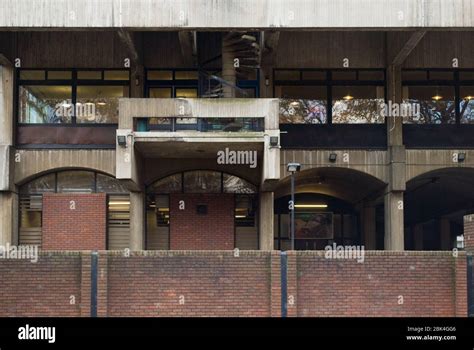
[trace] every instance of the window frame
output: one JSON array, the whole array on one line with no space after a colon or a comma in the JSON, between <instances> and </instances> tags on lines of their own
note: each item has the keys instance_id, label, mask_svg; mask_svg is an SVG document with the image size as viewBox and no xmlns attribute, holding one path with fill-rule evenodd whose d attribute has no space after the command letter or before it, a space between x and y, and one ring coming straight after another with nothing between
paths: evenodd
<instances>
[{"instance_id":1,"label":"window frame","mask_svg":"<svg viewBox=\"0 0 474 350\"><path fill-rule=\"evenodd\" d=\"M14 103L14 109L16 116L16 124L20 127L36 127L40 126L59 127L116 127L119 123L77 123L77 122L74 108L70 123L24 123L20 122L19 105L20 88L25 85L48 86L70 86L72 90L71 101L75 106L77 99L77 86L128 86L128 94L125 98L131 98L131 70L124 68L17 68L15 74L16 77ZM45 80L32 80L20 79L21 72L26 71L37 71L40 70L45 71ZM129 80L104 80L105 71L128 71ZM72 75L71 79L62 79L48 80L48 71L70 71ZM95 79L78 79L77 75L79 71L101 71L101 80Z\"/></svg>"}]
</instances>

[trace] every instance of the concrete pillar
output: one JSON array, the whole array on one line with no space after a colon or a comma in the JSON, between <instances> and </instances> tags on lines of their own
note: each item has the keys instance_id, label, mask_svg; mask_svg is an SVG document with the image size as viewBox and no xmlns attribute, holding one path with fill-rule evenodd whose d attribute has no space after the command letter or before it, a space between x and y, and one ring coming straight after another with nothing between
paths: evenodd
<instances>
[{"instance_id":1,"label":"concrete pillar","mask_svg":"<svg viewBox=\"0 0 474 350\"><path fill-rule=\"evenodd\" d=\"M144 227L145 216L144 218L145 212L144 207L145 197L143 192L130 192L130 248L132 251L141 250L145 249L145 225Z\"/></svg>"},{"instance_id":2,"label":"concrete pillar","mask_svg":"<svg viewBox=\"0 0 474 350\"><path fill-rule=\"evenodd\" d=\"M387 250L404 251L404 221L403 198L403 192L393 192L395 191L386 193L384 200L385 202L385 237L384 241L385 245L384 249Z\"/></svg>"},{"instance_id":3,"label":"concrete pillar","mask_svg":"<svg viewBox=\"0 0 474 350\"><path fill-rule=\"evenodd\" d=\"M376 211L375 207L362 207L362 221L363 243L366 250L376 250Z\"/></svg>"},{"instance_id":4,"label":"concrete pillar","mask_svg":"<svg viewBox=\"0 0 474 350\"><path fill-rule=\"evenodd\" d=\"M440 221L440 246L441 250L450 250L454 247L452 247L451 236L451 231L450 222L448 218L441 218Z\"/></svg>"},{"instance_id":5,"label":"concrete pillar","mask_svg":"<svg viewBox=\"0 0 474 350\"><path fill-rule=\"evenodd\" d=\"M235 57L233 48L229 47L227 44L227 40L225 39L226 33L223 33L222 46L222 78L230 84L234 86L236 85L236 70L234 66L234 59ZM235 89L232 87L227 85L223 85L223 94L225 98L235 98Z\"/></svg>"},{"instance_id":6,"label":"concrete pillar","mask_svg":"<svg viewBox=\"0 0 474 350\"><path fill-rule=\"evenodd\" d=\"M17 231L18 233L18 195L13 192L0 192L0 245L4 245L7 243L14 244L18 243Z\"/></svg>"},{"instance_id":7,"label":"concrete pillar","mask_svg":"<svg viewBox=\"0 0 474 350\"><path fill-rule=\"evenodd\" d=\"M423 250L423 226L420 224L418 224L413 227L414 246L414 249L418 251L419 251Z\"/></svg>"},{"instance_id":8,"label":"concrete pillar","mask_svg":"<svg viewBox=\"0 0 474 350\"><path fill-rule=\"evenodd\" d=\"M261 192L259 198L259 246L260 250L274 250L274 192Z\"/></svg>"}]
</instances>

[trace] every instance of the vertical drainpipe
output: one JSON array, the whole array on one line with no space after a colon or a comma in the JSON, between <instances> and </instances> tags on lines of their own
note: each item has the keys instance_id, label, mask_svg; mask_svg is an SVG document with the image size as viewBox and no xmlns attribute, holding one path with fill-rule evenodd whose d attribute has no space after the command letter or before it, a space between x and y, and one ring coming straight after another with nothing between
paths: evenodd
<instances>
[{"instance_id":1,"label":"vertical drainpipe","mask_svg":"<svg viewBox=\"0 0 474 350\"><path fill-rule=\"evenodd\" d=\"M467 256L467 286L468 308L468 317L474 317L474 295L473 266L473 256L470 252Z\"/></svg>"}]
</instances>

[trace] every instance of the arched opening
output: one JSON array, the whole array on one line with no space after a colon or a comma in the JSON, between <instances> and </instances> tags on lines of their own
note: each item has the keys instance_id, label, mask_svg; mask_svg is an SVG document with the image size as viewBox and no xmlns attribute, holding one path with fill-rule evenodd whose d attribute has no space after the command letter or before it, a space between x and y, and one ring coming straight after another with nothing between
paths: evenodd
<instances>
[{"instance_id":1,"label":"arched opening","mask_svg":"<svg viewBox=\"0 0 474 350\"><path fill-rule=\"evenodd\" d=\"M124 249L129 247L130 223L130 205L129 192L119 181L112 177L98 172L86 170L66 170L44 174L20 186L19 203L19 244L34 244L44 249L80 250L85 249Z\"/></svg>"},{"instance_id":2,"label":"arched opening","mask_svg":"<svg viewBox=\"0 0 474 350\"><path fill-rule=\"evenodd\" d=\"M258 249L259 236L258 227L258 206L257 187L249 182L239 177L222 172L206 170L194 170L174 174L151 183L146 190L146 249L159 250L174 249L204 250L225 249Z\"/></svg>"},{"instance_id":3,"label":"arched opening","mask_svg":"<svg viewBox=\"0 0 474 350\"><path fill-rule=\"evenodd\" d=\"M410 250L449 250L462 247L463 227L463 216L474 212L474 168L445 168L422 174L408 181L405 193L405 249Z\"/></svg>"},{"instance_id":4,"label":"arched opening","mask_svg":"<svg viewBox=\"0 0 474 350\"><path fill-rule=\"evenodd\" d=\"M295 250L314 250L323 249L328 245L364 245L366 249L384 249L384 212L383 195L386 184L373 176L352 169L331 167L310 169L297 174L295 180ZM289 204L290 200L290 178L285 178L279 185L275 194L274 241L275 249L287 250L291 248L290 218Z\"/></svg>"}]
</instances>

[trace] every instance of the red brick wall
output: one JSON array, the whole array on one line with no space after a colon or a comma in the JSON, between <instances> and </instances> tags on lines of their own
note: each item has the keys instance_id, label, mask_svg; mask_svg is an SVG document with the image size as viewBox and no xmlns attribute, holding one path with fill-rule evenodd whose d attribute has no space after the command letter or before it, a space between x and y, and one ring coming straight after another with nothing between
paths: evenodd
<instances>
[{"instance_id":1,"label":"red brick wall","mask_svg":"<svg viewBox=\"0 0 474 350\"><path fill-rule=\"evenodd\" d=\"M427 316L438 317L467 316L466 283L466 257L464 252L456 258L449 252L397 252L379 251L377 252L366 252L364 263L358 263L354 260L342 260L326 259L323 252L299 252L296 256L290 252L289 260L296 260L297 276L296 315L301 316L387 316L422 317Z\"/></svg>"},{"instance_id":2,"label":"red brick wall","mask_svg":"<svg viewBox=\"0 0 474 350\"><path fill-rule=\"evenodd\" d=\"M272 277L272 256L278 257L277 252L241 251L237 257L232 251L209 252L195 251L182 252L157 251L146 253L150 256L136 255L125 257L115 254L108 258L108 316L254 316L271 316L272 291L279 291L279 275Z\"/></svg>"},{"instance_id":3,"label":"red brick wall","mask_svg":"<svg viewBox=\"0 0 474 350\"><path fill-rule=\"evenodd\" d=\"M0 259L0 279L1 283L0 294L0 317L11 316L21 317L40 316L61 316L65 317L81 315L81 255L76 252L69 253L41 254L37 262L33 264L30 260L6 259ZM90 308L90 303L84 302L85 308ZM71 304L71 295L76 299ZM90 309L84 311L90 312Z\"/></svg>"},{"instance_id":4,"label":"red brick wall","mask_svg":"<svg viewBox=\"0 0 474 350\"><path fill-rule=\"evenodd\" d=\"M464 217L464 240L465 250L470 252L474 252L474 214L472 214Z\"/></svg>"},{"instance_id":5,"label":"red brick wall","mask_svg":"<svg viewBox=\"0 0 474 350\"><path fill-rule=\"evenodd\" d=\"M43 200L42 250L95 250L106 248L106 193L88 194L76 194L62 193L60 194L44 194ZM75 202L75 209L71 210L71 201Z\"/></svg>"},{"instance_id":6,"label":"red brick wall","mask_svg":"<svg viewBox=\"0 0 474 350\"><path fill-rule=\"evenodd\" d=\"M170 248L173 250L223 250L234 249L234 196L231 194L172 194L170 197ZM208 206L208 211L207 215L198 215L196 211L196 205L204 204ZM179 201L184 200L185 206L185 210L179 210Z\"/></svg>"}]
</instances>

